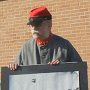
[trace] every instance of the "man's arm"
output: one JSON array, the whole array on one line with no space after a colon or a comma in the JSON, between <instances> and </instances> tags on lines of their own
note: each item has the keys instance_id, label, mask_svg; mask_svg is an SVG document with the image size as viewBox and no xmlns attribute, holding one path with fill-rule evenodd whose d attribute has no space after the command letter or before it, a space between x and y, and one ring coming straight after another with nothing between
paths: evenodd
<instances>
[{"instance_id":1,"label":"man's arm","mask_svg":"<svg viewBox=\"0 0 90 90\"><path fill-rule=\"evenodd\" d=\"M23 65L22 59L23 47L22 47L19 52L18 54L15 62L9 64L8 67L10 70L15 70L19 67L17 66Z\"/></svg>"},{"instance_id":2,"label":"man's arm","mask_svg":"<svg viewBox=\"0 0 90 90\"><path fill-rule=\"evenodd\" d=\"M67 50L68 60L70 62L82 62L82 60L80 56L76 50L68 40L68 52Z\"/></svg>"}]
</instances>

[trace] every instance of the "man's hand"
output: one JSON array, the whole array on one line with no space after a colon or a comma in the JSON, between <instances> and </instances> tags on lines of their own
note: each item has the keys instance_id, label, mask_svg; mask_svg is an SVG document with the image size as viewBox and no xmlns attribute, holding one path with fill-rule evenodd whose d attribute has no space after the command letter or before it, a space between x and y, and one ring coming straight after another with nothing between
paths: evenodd
<instances>
[{"instance_id":1,"label":"man's hand","mask_svg":"<svg viewBox=\"0 0 90 90\"><path fill-rule=\"evenodd\" d=\"M60 64L60 61L58 60L52 60L52 61L47 64L53 65L57 65Z\"/></svg>"},{"instance_id":2,"label":"man's hand","mask_svg":"<svg viewBox=\"0 0 90 90\"><path fill-rule=\"evenodd\" d=\"M18 66L18 64L12 63L8 65L8 68L11 70L16 70Z\"/></svg>"}]
</instances>

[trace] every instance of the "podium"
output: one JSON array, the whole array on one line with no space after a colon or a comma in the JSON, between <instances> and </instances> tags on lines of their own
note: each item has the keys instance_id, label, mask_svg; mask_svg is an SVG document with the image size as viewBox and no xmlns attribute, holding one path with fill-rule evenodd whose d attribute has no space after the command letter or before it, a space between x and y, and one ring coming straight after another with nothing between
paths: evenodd
<instances>
[{"instance_id":1,"label":"podium","mask_svg":"<svg viewBox=\"0 0 90 90\"><path fill-rule=\"evenodd\" d=\"M73 63L64 63L57 65L38 65L24 66L20 66L17 70L13 71L10 70L6 67L2 67L1 72L1 90L88 90L88 84L87 67L87 63L85 62L76 63L72 62Z\"/></svg>"}]
</instances>

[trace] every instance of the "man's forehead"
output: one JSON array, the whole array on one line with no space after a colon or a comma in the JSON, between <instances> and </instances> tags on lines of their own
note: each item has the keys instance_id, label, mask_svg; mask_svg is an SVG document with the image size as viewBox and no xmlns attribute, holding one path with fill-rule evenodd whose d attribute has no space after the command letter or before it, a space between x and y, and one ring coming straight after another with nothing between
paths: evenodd
<instances>
[{"instance_id":1,"label":"man's forehead","mask_svg":"<svg viewBox=\"0 0 90 90\"><path fill-rule=\"evenodd\" d=\"M44 21L38 25L28 25L31 26L36 27L47 26L48 22L47 24L47 21Z\"/></svg>"}]
</instances>

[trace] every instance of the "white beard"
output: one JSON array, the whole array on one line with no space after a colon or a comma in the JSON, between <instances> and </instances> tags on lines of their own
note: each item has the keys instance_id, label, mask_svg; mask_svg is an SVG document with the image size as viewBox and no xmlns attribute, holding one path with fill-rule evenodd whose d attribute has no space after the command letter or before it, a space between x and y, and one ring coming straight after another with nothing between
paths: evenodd
<instances>
[{"instance_id":1,"label":"white beard","mask_svg":"<svg viewBox=\"0 0 90 90\"><path fill-rule=\"evenodd\" d=\"M39 37L39 31L37 30L31 30L31 32L34 39L35 37L35 39Z\"/></svg>"},{"instance_id":2,"label":"white beard","mask_svg":"<svg viewBox=\"0 0 90 90\"><path fill-rule=\"evenodd\" d=\"M37 33L39 34L39 31L37 30L31 30L32 34Z\"/></svg>"}]
</instances>

